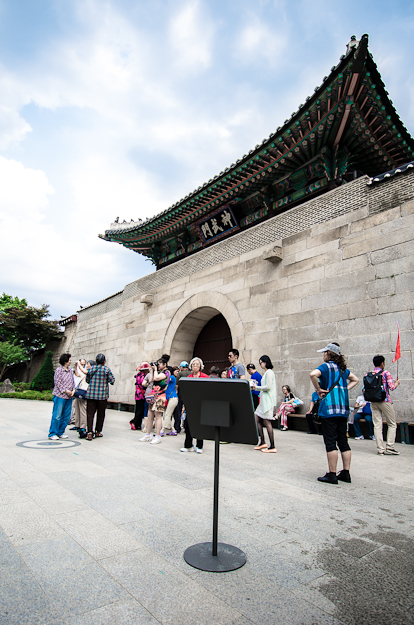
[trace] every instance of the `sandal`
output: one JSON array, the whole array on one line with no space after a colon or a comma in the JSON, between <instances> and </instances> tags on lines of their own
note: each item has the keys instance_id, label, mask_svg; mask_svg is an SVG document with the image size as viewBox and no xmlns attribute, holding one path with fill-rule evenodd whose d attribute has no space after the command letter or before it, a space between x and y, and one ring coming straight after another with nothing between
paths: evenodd
<instances>
[{"instance_id":1,"label":"sandal","mask_svg":"<svg viewBox=\"0 0 414 625\"><path fill-rule=\"evenodd\" d=\"M88 441L92 441L93 439L93 434L92 432L88 432L86 436L86 440Z\"/></svg>"},{"instance_id":2,"label":"sandal","mask_svg":"<svg viewBox=\"0 0 414 625\"><path fill-rule=\"evenodd\" d=\"M102 432L95 432L95 438L103 437L103 436Z\"/></svg>"},{"instance_id":3,"label":"sandal","mask_svg":"<svg viewBox=\"0 0 414 625\"><path fill-rule=\"evenodd\" d=\"M277 453L277 450L274 448L270 449L262 449L262 453Z\"/></svg>"},{"instance_id":4,"label":"sandal","mask_svg":"<svg viewBox=\"0 0 414 625\"><path fill-rule=\"evenodd\" d=\"M263 445L258 445L253 449L258 450L267 449L268 445L266 444L261 444Z\"/></svg>"}]
</instances>

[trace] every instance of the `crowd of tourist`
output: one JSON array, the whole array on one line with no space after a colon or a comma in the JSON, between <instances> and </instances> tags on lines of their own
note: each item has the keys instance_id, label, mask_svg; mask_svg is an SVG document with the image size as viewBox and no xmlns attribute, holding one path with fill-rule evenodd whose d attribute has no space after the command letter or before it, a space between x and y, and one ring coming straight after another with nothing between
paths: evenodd
<instances>
[{"instance_id":1,"label":"crowd of tourist","mask_svg":"<svg viewBox=\"0 0 414 625\"><path fill-rule=\"evenodd\" d=\"M282 385L283 402L277 407L276 381L271 360L267 354L259 357L260 374L252 362L245 367L239 360L239 351L233 347L228 354L229 366L223 369L213 365L206 374L203 359L195 357L176 366L169 366L170 356L165 353L155 362L142 361L136 369L134 415L130 422L130 428L143 434L139 442L158 445L164 436L178 436L184 429L185 439L181 452L203 454L203 440L197 439L194 443L178 383L184 377L199 378L245 379L247 370L258 434L258 442L254 449L263 453L276 453L274 441L274 425L277 421L282 432L288 430L288 418L304 402L294 394L289 385ZM323 353L323 363L309 374L314 390L306 416L309 434L322 434L327 454L328 472L319 481L334 484L351 481L350 472L351 454L348 428L351 420L355 430L355 440L363 440L359 421L364 418L369 429L369 437L376 442L379 455L399 455L395 448L396 420L390 393L400 385L398 378L394 381L390 373L385 370L385 358L379 354L373 358L374 369L364 377L363 393L356 398L354 419L349 404L349 392L360 381L348 368L338 343L333 342L317 352ZM50 440L69 438L65 432L73 412L73 429L88 441L102 437L110 383L114 385L115 377L106 363L105 354L98 354L95 361L79 359L71 370L71 355L66 353L60 356L60 366L55 370L53 397L53 409L49 435ZM384 445L382 430L384 416L388 426L387 441ZM338 448L341 454L343 469L337 474Z\"/></svg>"}]
</instances>

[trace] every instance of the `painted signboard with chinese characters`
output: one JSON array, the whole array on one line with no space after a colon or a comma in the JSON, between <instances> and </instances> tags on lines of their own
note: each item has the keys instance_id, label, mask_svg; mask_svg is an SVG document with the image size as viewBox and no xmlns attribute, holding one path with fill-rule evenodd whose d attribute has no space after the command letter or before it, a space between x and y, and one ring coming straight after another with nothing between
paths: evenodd
<instances>
[{"instance_id":1,"label":"painted signboard with chinese characters","mask_svg":"<svg viewBox=\"0 0 414 625\"><path fill-rule=\"evenodd\" d=\"M232 211L229 206L224 207L210 214L208 218L201 220L196 224L195 224L201 239L205 243L210 243L211 241L215 241L228 235L239 229L238 225Z\"/></svg>"}]
</instances>

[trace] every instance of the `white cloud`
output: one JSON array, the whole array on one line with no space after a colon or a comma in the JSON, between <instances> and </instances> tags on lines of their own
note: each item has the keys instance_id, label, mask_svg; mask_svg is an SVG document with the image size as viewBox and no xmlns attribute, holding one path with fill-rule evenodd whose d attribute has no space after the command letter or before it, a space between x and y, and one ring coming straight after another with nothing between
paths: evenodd
<instances>
[{"instance_id":1,"label":"white cloud","mask_svg":"<svg viewBox=\"0 0 414 625\"><path fill-rule=\"evenodd\" d=\"M0 218L4 220L10 217L14 219L19 219L34 216L38 219L40 218L40 210L46 207L49 200L48 196L55 193L54 189L50 185L44 172L40 170L34 170L29 168L25 168L22 163L13 160L9 160L0 156L0 177L1 181L0 188Z\"/></svg>"},{"instance_id":2,"label":"white cloud","mask_svg":"<svg viewBox=\"0 0 414 625\"><path fill-rule=\"evenodd\" d=\"M26 134L32 130L29 124L21 117L17 111L5 106L0 105L0 149L6 149L14 144L17 144L25 138Z\"/></svg>"},{"instance_id":3,"label":"white cloud","mask_svg":"<svg viewBox=\"0 0 414 625\"><path fill-rule=\"evenodd\" d=\"M283 19L281 15L281 23L277 29L273 25L270 27L255 14L249 14L246 20L246 24L240 33L236 46L236 57L246 63L256 65L261 62L266 62L269 66L274 67L281 61L282 55L285 50L288 40L285 28L283 26Z\"/></svg>"},{"instance_id":4,"label":"white cloud","mask_svg":"<svg viewBox=\"0 0 414 625\"><path fill-rule=\"evenodd\" d=\"M185 71L191 69L204 69L210 66L211 61L213 40L215 31L214 24L199 0L191 0L185 4L181 10L171 19L169 31L169 37L172 49L175 55L175 61L180 68Z\"/></svg>"}]
</instances>

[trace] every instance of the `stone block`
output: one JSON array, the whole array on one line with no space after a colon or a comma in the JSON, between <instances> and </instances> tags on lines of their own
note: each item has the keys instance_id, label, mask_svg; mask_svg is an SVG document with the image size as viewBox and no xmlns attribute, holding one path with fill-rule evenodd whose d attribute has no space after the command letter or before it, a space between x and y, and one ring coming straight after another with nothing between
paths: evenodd
<instances>
[{"instance_id":1,"label":"stone block","mask_svg":"<svg viewBox=\"0 0 414 625\"><path fill-rule=\"evenodd\" d=\"M319 267L322 267L331 262L341 261L342 257L341 251L339 249L327 254L322 254L311 258L285 265L285 260L283 263L281 270L281 277L287 276L309 270Z\"/></svg>"},{"instance_id":2,"label":"stone block","mask_svg":"<svg viewBox=\"0 0 414 625\"><path fill-rule=\"evenodd\" d=\"M333 228L329 228L324 232L320 234L313 236L307 239L306 243L306 247L309 248L318 247L326 244L340 239L348 234L349 229L349 225L347 224Z\"/></svg>"},{"instance_id":3,"label":"stone block","mask_svg":"<svg viewBox=\"0 0 414 625\"><path fill-rule=\"evenodd\" d=\"M388 277L383 279L377 279L373 281L368 283L367 288L367 293L371 298L395 295L396 289L395 278Z\"/></svg>"},{"instance_id":4,"label":"stone block","mask_svg":"<svg viewBox=\"0 0 414 625\"><path fill-rule=\"evenodd\" d=\"M309 282L315 282L319 281L324 278L325 272L324 266L320 266L312 269L302 271L302 272L293 274L281 279L287 282L286 286L287 286L291 289L294 287L298 287L300 290L300 286ZM281 286L281 288L287 288L282 286Z\"/></svg>"},{"instance_id":5,"label":"stone block","mask_svg":"<svg viewBox=\"0 0 414 625\"><path fill-rule=\"evenodd\" d=\"M399 321L401 330L411 330L412 326L411 314L410 311L403 311L398 313L378 314L371 316L360 317L358 307L354 307L354 318L338 321L337 325L338 329L338 333L342 336L359 336L370 335L371 332L378 333L384 333L389 332L397 327L397 321Z\"/></svg>"},{"instance_id":6,"label":"stone block","mask_svg":"<svg viewBox=\"0 0 414 625\"><path fill-rule=\"evenodd\" d=\"M283 258L283 249L280 240L280 243L272 246L265 251L262 256L263 260L273 263L279 263Z\"/></svg>"},{"instance_id":7,"label":"stone block","mask_svg":"<svg viewBox=\"0 0 414 625\"><path fill-rule=\"evenodd\" d=\"M271 316L276 316L289 315L301 312L302 310L302 300L299 298L280 301L279 302L276 298L273 302L269 303L269 312Z\"/></svg>"},{"instance_id":8,"label":"stone block","mask_svg":"<svg viewBox=\"0 0 414 625\"><path fill-rule=\"evenodd\" d=\"M400 218L400 207L398 206L389 210L370 215L362 219L357 220L350 224L350 233L352 234L362 232L364 233L370 229L374 227L391 221Z\"/></svg>"},{"instance_id":9,"label":"stone block","mask_svg":"<svg viewBox=\"0 0 414 625\"><path fill-rule=\"evenodd\" d=\"M192 281L189 285L189 288L184 291L184 299L191 297L196 294L201 293L205 291L209 291L214 290L222 285L224 281L222 277L209 282L203 283L199 285L198 282L193 283Z\"/></svg>"},{"instance_id":10,"label":"stone block","mask_svg":"<svg viewBox=\"0 0 414 625\"><path fill-rule=\"evenodd\" d=\"M402 217L413 214L414 212L414 200L410 200L410 201L403 203L400 208Z\"/></svg>"},{"instance_id":11,"label":"stone block","mask_svg":"<svg viewBox=\"0 0 414 625\"><path fill-rule=\"evenodd\" d=\"M399 275L395 277L396 293L410 292L414 293L414 272L410 272L408 273Z\"/></svg>"},{"instance_id":12,"label":"stone block","mask_svg":"<svg viewBox=\"0 0 414 625\"><path fill-rule=\"evenodd\" d=\"M305 343L317 340L322 342L326 341L329 342L337 338L337 324L333 322L323 324L307 326L305 326L287 329L287 335L283 342L287 345L291 345L295 343Z\"/></svg>"},{"instance_id":13,"label":"stone block","mask_svg":"<svg viewBox=\"0 0 414 625\"><path fill-rule=\"evenodd\" d=\"M303 238L293 243L289 244L286 243L286 239L283 239L282 242L283 249L286 256L289 256L294 254L305 249L306 249L306 238Z\"/></svg>"},{"instance_id":14,"label":"stone block","mask_svg":"<svg viewBox=\"0 0 414 625\"><path fill-rule=\"evenodd\" d=\"M300 328L303 326L310 326L314 324L316 316L314 311L306 311L293 314L286 316L282 316L279 321L280 327L282 329L296 328ZM320 323L325 323L323 321L319 322Z\"/></svg>"},{"instance_id":15,"label":"stone block","mask_svg":"<svg viewBox=\"0 0 414 625\"><path fill-rule=\"evenodd\" d=\"M350 355L364 355L374 353L387 353L392 349L391 340L391 333L389 332L378 334L375 331L375 325L369 335L353 337L347 336L342 336L338 333L338 341L342 347L345 354Z\"/></svg>"},{"instance_id":16,"label":"stone block","mask_svg":"<svg viewBox=\"0 0 414 625\"><path fill-rule=\"evenodd\" d=\"M369 263L369 256L367 253L362 255L343 260L342 259L338 262L329 263L325 265L325 277L328 278L334 277L346 274L367 267Z\"/></svg>"},{"instance_id":17,"label":"stone block","mask_svg":"<svg viewBox=\"0 0 414 625\"><path fill-rule=\"evenodd\" d=\"M410 273L414 271L414 257L412 254L411 256L397 259L397 260L385 262L379 262L379 264L376 264L376 278L383 278L396 276L400 274Z\"/></svg>"},{"instance_id":18,"label":"stone block","mask_svg":"<svg viewBox=\"0 0 414 625\"><path fill-rule=\"evenodd\" d=\"M404 238L409 239L409 240L399 244L392 242L392 238L390 238L390 247L376 251L372 251L371 256L371 262L374 264L379 264L384 262L388 262L402 258L413 256L414 242L412 241L413 237L413 232L404 232Z\"/></svg>"},{"instance_id":19,"label":"stone block","mask_svg":"<svg viewBox=\"0 0 414 625\"><path fill-rule=\"evenodd\" d=\"M381 313L396 312L406 310L412 310L413 306L413 295L410 291L410 293L402 293L397 295L386 297L382 297L377 299L378 305L378 311L381 315Z\"/></svg>"},{"instance_id":20,"label":"stone block","mask_svg":"<svg viewBox=\"0 0 414 625\"><path fill-rule=\"evenodd\" d=\"M321 280L321 292L334 291L340 285L341 289L349 289L351 290L357 287L365 287L366 283L375 280L375 267L369 266L361 270L355 270L351 273L342 274L339 280L337 276L330 277L323 280Z\"/></svg>"},{"instance_id":21,"label":"stone block","mask_svg":"<svg viewBox=\"0 0 414 625\"><path fill-rule=\"evenodd\" d=\"M293 298L301 298L311 294L315 294L320 292L321 288L321 282L319 280L306 282L293 288L289 288L274 290L270 291L268 297L270 303L277 302L285 300L290 300Z\"/></svg>"},{"instance_id":22,"label":"stone block","mask_svg":"<svg viewBox=\"0 0 414 625\"><path fill-rule=\"evenodd\" d=\"M376 299L372 300L368 299L363 304L353 303L338 305L323 309L315 310L315 319L316 323L326 323L334 321L340 321L352 319L357 316L362 317L369 317L376 314L378 309Z\"/></svg>"},{"instance_id":23,"label":"stone block","mask_svg":"<svg viewBox=\"0 0 414 625\"><path fill-rule=\"evenodd\" d=\"M248 297L244 299L237 301L237 308L243 318L244 318L245 313L244 311L254 308L257 312L260 317L264 314L259 312L260 308L263 310L267 308L268 302L268 293L258 294L253 297Z\"/></svg>"},{"instance_id":24,"label":"stone block","mask_svg":"<svg viewBox=\"0 0 414 625\"><path fill-rule=\"evenodd\" d=\"M352 289L341 289L327 291L317 294L307 296L302 299L302 311L321 309L326 309L337 306L342 304L346 305L353 302L363 302L366 298L366 290L365 285L361 286L357 286Z\"/></svg>"},{"instance_id":25,"label":"stone block","mask_svg":"<svg viewBox=\"0 0 414 625\"><path fill-rule=\"evenodd\" d=\"M283 247L291 246L291 245L295 244L300 241L306 241L307 238L311 235L311 231L310 229L306 229L296 234L286 237L282 239L282 243Z\"/></svg>"},{"instance_id":26,"label":"stone block","mask_svg":"<svg viewBox=\"0 0 414 625\"><path fill-rule=\"evenodd\" d=\"M246 283L246 280L242 278L226 282L224 279L221 284L216 286L214 290L221 293L225 294L240 290L250 285Z\"/></svg>"},{"instance_id":27,"label":"stone block","mask_svg":"<svg viewBox=\"0 0 414 625\"><path fill-rule=\"evenodd\" d=\"M154 294L150 293L146 293L146 294L141 295L140 299L140 303L150 305L152 305L154 301Z\"/></svg>"},{"instance_id":28,"label":"stone block","mask_svg":"<svg viewBox=\"0 0 414 625\"><path fill-rule=\"evenodd\" d=\"M324 254L328 254L335 251L339 249L339 240L337 239L323 244L318 246L308 247L304 250L295 254L294 257L294 261L287 258L285 264L289 264L292 262L296 262L315 257Z\"/></svg>"}]
</instances>

